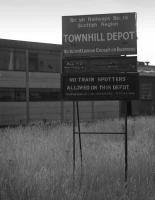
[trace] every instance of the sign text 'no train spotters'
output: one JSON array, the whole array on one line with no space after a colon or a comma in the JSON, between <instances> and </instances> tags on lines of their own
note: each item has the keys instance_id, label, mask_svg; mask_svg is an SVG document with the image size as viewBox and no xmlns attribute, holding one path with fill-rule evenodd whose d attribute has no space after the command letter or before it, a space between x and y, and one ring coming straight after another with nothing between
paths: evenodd
<instances>
[{"instance_id":1,"label":"sign text 'no train spotters'","mask_svg":"<svg viewBox=\"0 0 155 200\"><path fill-rule=\"evenodd\" d=\"M90 15L68 16L62 16L62 33L63 53L65 57L80 56L89 56L118 55L122 55L137 54L137 43L136 20L136 13L118 13L116 14L112 14Z\"/></svg>"}]
</instances>

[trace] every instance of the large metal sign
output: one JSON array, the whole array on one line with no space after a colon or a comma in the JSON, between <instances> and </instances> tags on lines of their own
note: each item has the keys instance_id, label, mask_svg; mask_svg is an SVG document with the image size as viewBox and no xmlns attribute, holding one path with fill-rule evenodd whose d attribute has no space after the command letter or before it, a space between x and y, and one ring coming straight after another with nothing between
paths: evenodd
<instances>
[{"instance_id":1,"label":"large metal sign","mask_svg":"<svg viewBox=\"0 0 155 200\"><path fill-rule=\"evenodd\" d=\"M110 14L92 15L70 16L62 16L62 35L63 49L63 53L65 57L82 56L99 56L116 55L120 55L137 54L137 42L136 17L136 13L118 13L116 14Z\"/></svg>"},{"instance_id":2,"label":"large metal sign","mask_svg":"<svg viewBox=\"0 0 155 200\"><path fill-rule=\"evenodd\" d=\"M138 73L116 73L94 74L86 74L80 73L82 74L64 74L62 77L63 86L62 90L63 94L63 98L66 100L77 100L75 101L82 100L129 100L138 99Z\"/></svg>"},{"instance_id":3,"label":"large metal sign","mask_svg":"<svg viewBox=\"0 0 155 200\"><path fill-rule=\"evenodd\" d=\"M79 114L78 101L83 100L126 100L125 128L124 132L118 133L119 132L109 133L100 133L103 134L125 134L125 181L127 181L128 164L127 127L127 101L130 100L138 99L139 95L139 83L137 69L137 56L127 57L126 55L137 54L137 43L136 20L136 13L122 13L120 14L87 15L77 16L66 16L62 17L62 31L63 53L63 67L61 81L63 99L73 101L73 175L75 171L75 143L76 145L75 136L76 132L75 123L75 100L77 105L77 111L78 129L80 149L81 165L82 168L82 155L81 134L101 134L93 132L89 133L80 131L80 125Z\"/></svg>"}]
</instances>

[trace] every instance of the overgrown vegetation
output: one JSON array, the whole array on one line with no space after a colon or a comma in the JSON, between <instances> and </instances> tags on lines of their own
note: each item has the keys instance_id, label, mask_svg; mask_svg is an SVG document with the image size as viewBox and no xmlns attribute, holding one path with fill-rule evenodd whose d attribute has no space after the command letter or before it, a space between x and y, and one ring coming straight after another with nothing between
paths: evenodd
<instances>
[{"instance_id":1,"label":"overgrown vegetation","mask_svg":"<svg viewBox=\"0 0 155 200\"><path fill-rule=\"evenodd\" d=\"M75 179L73 179L72 172L72 128L71 124L61 124L57 122L47 123L37 123L24 127L8 128L0 130L0 199L3 200L58 200L88 200L155 200L155 117L142 117L128 120L128 125L129 147L128 145L129 155L128 162L129 162L128 185L127 189L125 188L124 181L124 136L100 135L86 135L82 136L82 143L84 160L83 163L83 170L80 169L79 148L77 135L76 152L76 170ZM106 120L93 123L82 123L82 130L89 131L120 131L124 128L122 120Z\"/></svg>"}]
</instances>

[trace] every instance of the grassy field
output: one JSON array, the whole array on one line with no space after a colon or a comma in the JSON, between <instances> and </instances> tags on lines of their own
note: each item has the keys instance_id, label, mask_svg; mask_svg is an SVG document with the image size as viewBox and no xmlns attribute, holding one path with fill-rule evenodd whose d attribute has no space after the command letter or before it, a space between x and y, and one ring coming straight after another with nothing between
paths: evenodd
<instances>
[{"instance_id":1,"label":"grassy field","mask_svg":"<svg viewBox=\"0 0 155 200\"><path fill-rule=\"evenodd\" d=\"M128 134L129 142L128 151L129 155L128 160L129 165L128 176L128 186L126 190L124 183L124 136L100 135L82 135L83 161L83 170L80 169L79 149L78 142L78 135L76 142L76 168L75 179L73 179L72 172L72 124L61 124L58 122L44 123L40 122L24 127L8 128L0 130L0 199L3 200L88 200L155 200L155 117L141 117L128 120ZM81 129L85 131L121 131L123 128L123 120L110 120L100 121L93 123L82 123Z\"/></svg>"}]
</instances>

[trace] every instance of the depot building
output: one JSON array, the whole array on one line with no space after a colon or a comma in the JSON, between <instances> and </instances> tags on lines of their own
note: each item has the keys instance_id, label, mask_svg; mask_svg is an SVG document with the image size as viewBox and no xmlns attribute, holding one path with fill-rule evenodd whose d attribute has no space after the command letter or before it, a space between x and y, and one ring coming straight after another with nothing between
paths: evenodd
<instances>
[{"instance_id":1,"label":"depot building","mask_svg":"<svg viewBox=\"0 0 155 200\"><path fill-rule=\"evenodd\" d=\"M72 120L73 110L72 111L73 103L70 101L65 101L62 97L61 81L62 65L62 46L55 44L48 44L32 42L12 40L0 39L0 126L6 125L23 124L33 121L44 120L55 120L68 121ZM155 115L155 66L152 66L147 63L139 62L137 64L139 75L139 100L127 100L127 111L129 116L151 115ZM89 100L85 101L80 101L79 104L80 118L85 121L100 120L111 118L120 117L124 115L125 105L124 101L108 101L110 100L102 101L94 101ZM125 33L123 37L128 37ZM132 33L130 33L130 37L132 37Z\"/></svg>"}]
</instances>

